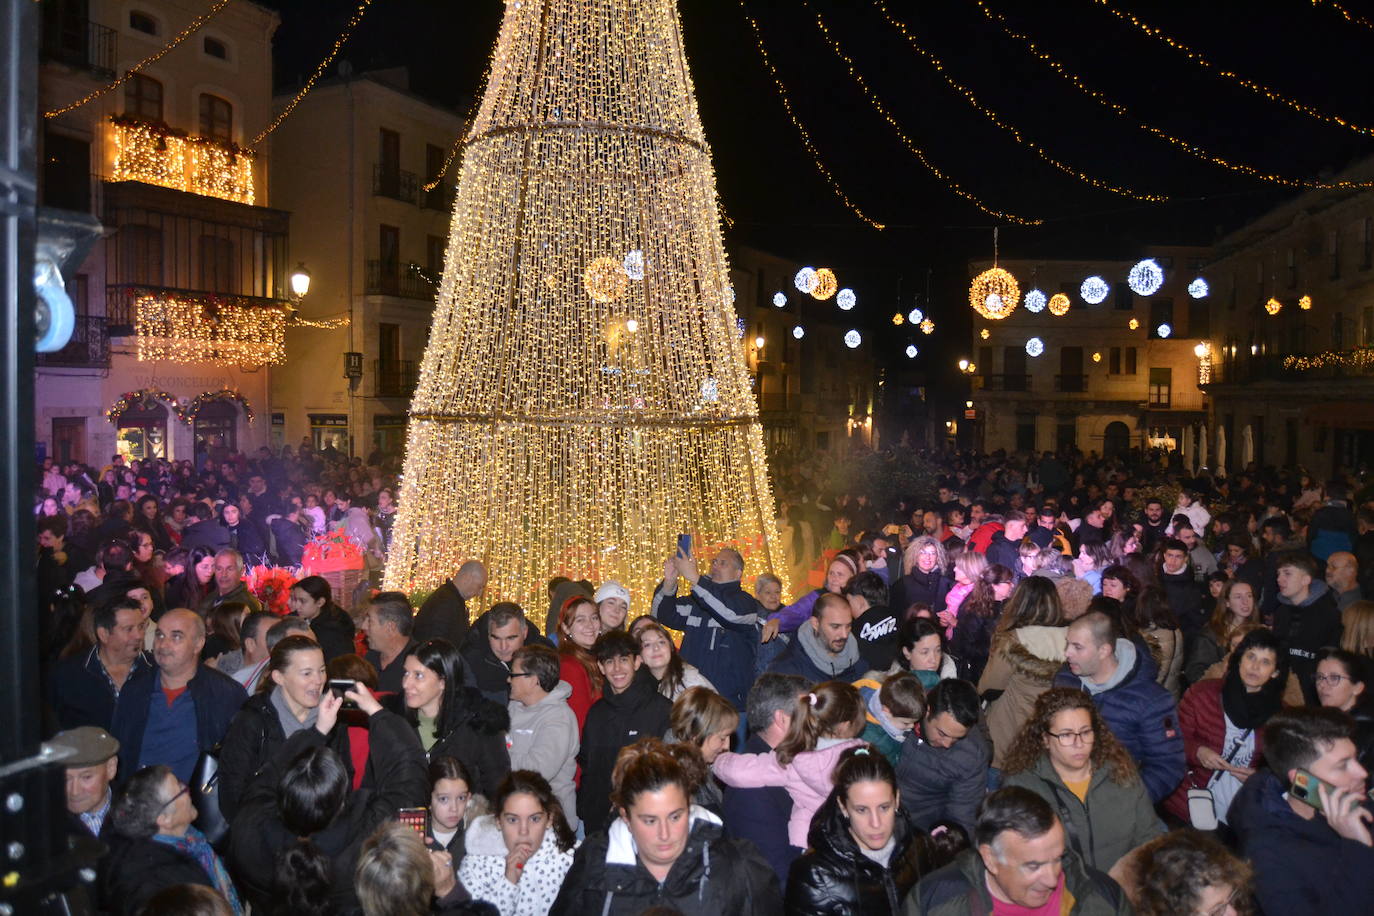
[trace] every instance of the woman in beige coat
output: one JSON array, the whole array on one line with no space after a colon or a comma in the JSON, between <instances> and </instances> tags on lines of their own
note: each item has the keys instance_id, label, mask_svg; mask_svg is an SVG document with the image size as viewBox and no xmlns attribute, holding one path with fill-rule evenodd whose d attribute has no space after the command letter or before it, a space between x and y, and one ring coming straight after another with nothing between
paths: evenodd
<instances>
[{"instance_id":1,"label":"woman in beige coat","mask_svg":"<svg viewBox=\"0 0 1374 916\"><path fill-rule=\"evenodd\" d=\"M991 701L986 714L988 729L994 748L992 767L1000 769L1005 755L1030 715L1036 700L1049 686L1065 660L1066 627L1058 594L1052 581L1033 575L1021 581L1004 606L1001 621L992 639L990 657L978 685L979 693Z\"/></svg>"}]
</instances>

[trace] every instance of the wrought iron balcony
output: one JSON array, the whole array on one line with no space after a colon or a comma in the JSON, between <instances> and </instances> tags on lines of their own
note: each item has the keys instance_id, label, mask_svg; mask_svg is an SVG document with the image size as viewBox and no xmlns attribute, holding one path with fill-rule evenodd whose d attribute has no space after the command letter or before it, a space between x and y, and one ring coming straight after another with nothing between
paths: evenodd
<instances>
[{"instance_id":1,"label":"wrought iron balcony","mask_svg":"<svg viewBox=\"0 0 1374 916\"><path fill-rule=\"evenodd\" d=\"M387 197L409 203L416 203L418 182L415 174L407 171L387 168L377 163L373 171L373 195Z\"/></svg>"},{"instance_id":2,"label":"wrought iron balcony","mask_svg":"<svg viewBox=\"0 0 1374 916\"><path fill-rule=\"evenodd\" d=\"M385 295L432 301L435 297L435 287L416 270L407 265L396 262L369 260L366 264L366 295Z\"/></svg>"},{"instance_id":3,"label":"wrought iron balcony","mask_svg":"<svg viewBox=\"0 0 1374 916\"><path fill-rule=\"evenodd\" d=\"M115 77L116 31L85 18L60 14L56 10L56 4L51 4L52 13L45 8L40 48L42 58L86 70L98 77L107 79Z\"/></svg>"},{"instance_id":4,"label":"wrought iron balcony","mask_svg":"<svg viewBox=\"0 0 1374 916\"><path fill-rule=\"evenodd\" d=\"M1075 393L1082 393L1088 391L1088 377L1084 374L1055 375L1055 388L1056 392Z\"/></svg>"},{"instance_id":5,"label":"wrought iron balcony","mask_svg":"<svg viewBox=\"0 0 1374 916\"><path fill-rule=\"evenodd\" d=\"M411 360L374 360L375 376L375 394L379 397L393 397L410 398L414 392L418 381L419 363Z\"/></svg>"},{"instance_id":6,"label":"wrought iron balcony","mask_svg":"<svg viewBox=\"0 0 1374 916\"><path fill-rule=\"evenodd\" d=\"M983 389L988 390L1015 392L1031 391L1031 378L1029 374L992 374L983 376Z\"/></svg>"},{"instance_id":7,"label":"wrought iron balcony","mask_svg":"<svg viewBox=\"0 0 1374 916\"><path fill-rule=\"evenodd\" d=\"M75 326L71 338L66 346L56 352L36 354L35 364L40 367L77 368L108 368L110 364L110 352L106 318L102 316L77 315L75 319Z\"/></svg>"}]
</instances>

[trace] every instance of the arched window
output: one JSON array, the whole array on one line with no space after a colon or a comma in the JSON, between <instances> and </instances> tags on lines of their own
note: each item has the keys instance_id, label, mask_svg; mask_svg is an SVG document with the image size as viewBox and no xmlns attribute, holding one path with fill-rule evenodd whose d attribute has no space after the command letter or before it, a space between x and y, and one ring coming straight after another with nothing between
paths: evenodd
<instances>
[{"instance_id":1,"label":"arched window","mask_svg":"<svg viewBox=\"0 0 1374 916\"><path fill-rule=\"evenodd\" d=\"M209 56L224 60L228 60L228 49L225 43L218 39L207 36L203 40L203 49L205 54Z\"/></svg>"},{"instance_id":2,"label":"arched window","mask_svg":"<svg viewBox=\"0 0 1374 916\"><path fill-rule=\"evenodd\" d=\"M150 14L132 9L129 14L129 27L136 31L155 36L159 34L158 20Z\"/></svg>"},{"instance_id":3,"label":"arched window","mask_svg":"<svg viewBox=\"0 0 1374 916\"><path fill-rule=\"evenodd\" d=\"M125 85L125 114L157 122L163 121L163 86L160 81L142 74L135 74Z\"/></svg>"},{"instance_id":4,"label":"arched window","mask_svg":"<svg viewBox=\"0 0 1374 916\"><path fill-rule=\"evenodd\" d=\"M227 100L208 93L201 93L199 103L199 132L200 136L227 141L232 140L232 106Z\"/></svg>"}]
</instances>

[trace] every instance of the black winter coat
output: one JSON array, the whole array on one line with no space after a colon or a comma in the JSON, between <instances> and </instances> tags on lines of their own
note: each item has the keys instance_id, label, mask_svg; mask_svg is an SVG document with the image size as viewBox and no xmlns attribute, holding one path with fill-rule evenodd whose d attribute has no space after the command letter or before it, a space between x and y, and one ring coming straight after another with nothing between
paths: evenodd
<instances>
[{"instance_id":1,"label":"black winter coat","mask_svg":"<svg viewBox=\"0 0 1374 916\"><path fill-rule=\"evenodd\" d=\"M917 569L911 569L892 587L889 604L899 620L904 619L907 609L914 603L926 603L934 614L946 609L945 599L948 592L953 585L953 581L941 570L937 569L929 573L923 573Z\"/></svg>"},{"instance_id":2,"label":"black winter coat","mask_svg":"<svg viewBox=\"0 0 1374 916\"><path fill-rule=\"evenodd\" d=\"M341 608L331 602L326 604L319 614L309 623L324 653L327 662L343 655L353 654L357 651L354 640L356 628L352 618Z\"/></svg>"},{"instance_id":3,"label":"black winter coat","mask_svg":"<svg viewBox=\"0 0 1374 916\"><path fill-rule=\"evenodd\" d=\"M465 601L451 581L447 581L426 598L416 613L411 638L417 643L436 638L446 639L456 648L461 649L469 629L469 613Z\"/></svg>"},{"instance_id":4,"label":"black winter coat","mask_svg":"<svg viewBox=\"0 0 1374 916\"><path fill-rule=\"evenodd\" d=\"M113 916L136 916L153 896L169 887L186 884L213 887L208 875L198 862L170 846L149 838L129 839L104 830L109 838L110 852L99 868L100 881L99 896L102 911Z\"/></svg>"},{"instance_id":5,"label":"black winter coat","mask_svg":"<svg viewBox=\"0 0 1374 916\"><path fill-rule=\"evenodd\" d=\"M808 838L810 850L792 864L786 890L786 912L791 916L817 916L821 914L879 916L897 914L907 893L923 875L934 870L926 836L908 822L904 813L899 810L895 819L894 846L887 868L862 854L850 832L848 822L832 793L813 819Z\"/></svg>"},{"instance_id":6,"label":"black winter coat","mask_svg":"<svg viewBox=\"0 0 1374 916\"><path fill-rule=\"evenodd\" d=\"M427 753L429 761L445 756L455 757L469 769L477 783L477 790L490 799L494 798L497 788L510 770L510 759L505 737L510 722L508 709L486 699L474 688L464 687L459 694L464 712L434 744Z\"/></svg>"},{"instance_id":7,"label":"black winter coat","mask_svg":"<svg viewBox=\"0 0 1374 916\"><path fill-rule=\"evenodd\" d=\"M1204 607L1203 594L1203 586L1194 579L1192 568L1190 564L1179 574L1168 574L1161 571L1159 577L1169 605L1179 623L1180 628L1190 641L1206 626L1210 611Z\"/></svg>"},{"instance_id":8,"label":"black winter coat","mask_svg":"<svg viewBox=\"0 0 1374 916\"><path fill-rule=\"evenodd\" d=\"M611 819L610 793L612 772L620 749L647 737L662 738L669 726L672 703L657 690L657 682L645 665L639 669L623 693L615 694L607 687L600 700L592 705L585 720L577 760L582 769L576 812L586 826L587 835L606 828Z\"/></svg>"},{"instance_id":9,"label":"black winter coat","mask_svg":"<svg viewBox=\"0 0 1374 916\"><path fill-rule=\"evenodd\" d=\"M1000 620L1003 602L998 602L993 612L987 617L981 617L969 610L959 615L954 635L949 647L950 654L957 659L959 677L977 684L988 662L992 637Z\"/></svg>"},{"instance_id":10,"label":"black winter coat","mask_svg":"<svg viewBox=\"0 0 1374 916\"><path fill-rule=\"evenodd\" d=\"M672 866L663 883L658 882L636 858L624 824L617 821L610 832L591 833L578 850L548 916L637 916L652 907L666 907L685 916L777 916L783 909L776 875L750 842L726 838L720 825L708 817L694 817L685 849Z\"/></svg>"},{"instance_id":11,"label":"black winter coat","mask_svg":"<svg viewBox=\"0 0 1374 916\"><path fill-rule=\"evenodd\" d=\"M277 560L284 566L297 566L301 564L306 538L305 531L297 524L284 517L275 517L268 524L275 542Z\"/></svg>"}]
</instances>

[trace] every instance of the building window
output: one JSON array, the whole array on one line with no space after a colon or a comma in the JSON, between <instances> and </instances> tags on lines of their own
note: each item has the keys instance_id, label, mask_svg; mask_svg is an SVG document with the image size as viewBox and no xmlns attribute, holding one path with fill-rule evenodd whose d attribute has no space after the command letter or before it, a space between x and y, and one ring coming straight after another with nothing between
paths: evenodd
<instances>
[{"instance_id":1,"label":"building window","mask_svg":"<svg viewBox=\"0 0 1374 916\"><path fill-rule=\"evenodd\" d=\"M1171 401L1171 381L1172 369L1168 367L1158 368L1153 366L1149 371L1149 406L1169 408Z\"/></svg>"},{"instance_id":2,"label":"building window","mask_svg":"<svg viewBox=\"0 0 1374 916\"><path fill-rule=\"evenodd\" d=\"M1374 266L1374 218L1365 217L1362 222L1362 269L1369 269Z\"/></svg>"},{"instance_id":3,"label":"building window","mask_svg":"<svg viewBox=\"0 0 1374 916\"><path fill-rule=\"evenodd\" d=\"M379 129L379 163L382 173L389 176L398 174L400 170L400 136L397 132L385 129Z\"/></svg>"},{"instance_id":4,"label":"building window","mask_svg":"<svg viewBox=\"0 0 1374 916\"><path fill-rule=\"evenodd\" d=\"M1114 288L1114 308L1117 310L1132 310L1134 307L1134 295L1127 282L1117 282Z\"/></svg>"},{"instance_id":5,"label":"building window","mask_svg":"<svg viewBox=\"0 0 1374 916\"><path fill-rule=\"evenodd\" d=\"M238 280L235 244L231 239L210 235L202 235L199 239L199 283L202 290L228 294L238 294L240 290Z\"/></svg>"},{"instance_id":6,"label":"building window","mask_svg":"<svg viewBox=\"0 0 1374 916\"><path fill-rule=\"evenodd\" d=\"M1109 351L1109 367L1108 371L1110 375L1135 375L1137 371L1137 347L1111 347Z\"/></svg>"},{"instance_id":7,"label":"building window","mask_svg":"<svg viewBox=\"0 0 1374 916\"><path fill-rule=\"evenodd\" d=\"M1332 349L1337 350L1343 349L1345 344L1344 325L1343 312L1336 312L1333 317L1331 333L1331 341Z\"/></svg>"},{"instance_id":8,"label":"building window","mask_svg":"<svg viewBox=\"0 0 1374 916\"><path fill-rule=\"evenodd\" d=\"M1196 338L1210 338L1210 308L1207 299L1198 299L1189 301L1188 316L1188 336Z\"/></svg>"},{"instance_id":9,"label":"building window","mask_svg":"<svg viewBox=\"0 0 1374 916\"><path fill-rule=\"evenodd\" d=\"M1374 346L1374 307L1367 306L1363 308L1362 316L1361 345L1365 347Z\"/></svg>"},{"instance_id":10,"label":"building window","mask_svg":"<svg viewBox=\"0 0 1374 916\"><path fill-rule=\"evenodd\" d=\"M159 80L136 73L125 85L125 114L157 122L163 121L163 85Z\"/></svg>"},{"instance_id":11,"label":"building window","mask_svg":"<svg viewBox=\"0 0 1374 916\"><path fill-rule=\"evenodd\" d=\"M209 56L224 60L228 60L228 50L225 43L217 39L206 36L203 41L203 49L205 54Z\"/></svg>"},{"instance_id":12,"label":"building window","mask_svg":"<svg viewBox=\"0 0 1374 916\"><path fill-rule=\"evenodd\" d=\"M1016 417L1016 450L1020 452L1032 452L1036 450L1036 415L1019 413Z\"/></svg>"},{"instance_id":13,"label":"building window","mask_svg":"<svg viewBox=\"0 0 1374 916\"><path fill-rule=\"evenodd\" d=\"M155 36L159 33L158 23L155 17L143 12L134 10L129 12L129 26L132 30Z\"/></svg>"},{"instance_id":14,"label":"building window","mask_svg":"<svg viewBox=\"0 0 1374 916\"><path fill-rule=\"evenodd\" d=\"M205 137L227 141L232 140L232 105L224 99L207 93L200 94L199 111L200 134Z\"/></svg>"},{"instance_id":15,"label":"building window","mask_svg":"<svg viewBox=\"0 0 1374 916\"><path fill-rule=\"evenodd\" d=\"M1296 253L1296 249L1292 247L1288 247L1286 255L1286 265L1287 287L1290 289L1296 289L1298 282L1298 271Z\"/></svg>"},{"instance_id":16,"label":"building window","mask_svg":"<svg viewBox=\"0 0 1374 916\"><path fill-rule=\"evenodd\" d=\"M426 265L429 273L436 278L442 276L446 247L446 240L444 236L427 235L427 258Z\"/></svg>"},{"instance_id":17,"label":"building window","mask_svg":"<svg viewBox=\"0 0 1374 916\"><path fill-rule=\"evenodd\" d=\"M1074 417L1061 415L1058 419L1056 430L1056 449L1060 455L1065 455L1076 447L1077 443L1076 436L1076 421Z\"/></svg>"},{"instance_id":18,"label":"building window","mask_svg":"<svg viewBox=\"0 0 1374 916\"><path fill-rule=\"evenodd\" d=\"M1172 333L1174 322L1173 298L1155 298L1150 301L1150 320L1147 330L1149 339L1159 339L1158 329L1162 325L1169 325Z\"/></svg>"},{"instance_id":19,"label":"building window","mask_svg":"<svg viewBox=\"0 0 1374 916\"><path fill-rule=\"evenodd\" d=\"M1331 230L1328 235L1328 254L1330 265L1330 271L1329 275L1330 279L1338 279L1340 275L1339 230Z\"/></svg>"},{"instance_id":20,"label":"building window","mask_svg":"<svg viewBox=\"0 0 1374 916\"><path fill-rule=\"evenodd\" d=\"M349 427L347 415L329 414L309 414L312 445L317 452L332 448L344 454L349 452Z\"/></svg>"},{"instance_id":21,"label":"building window","mask_svg":"<svg viewBox=\"0 0 1374 916\"><path fill-rule=\"evenodd\" d=\"M400 231L399 227L382 224L379 228L379 259L382 265L382 270L390 276L398 275L400 267Z\"/></svg>"},{"instance_id":22,"label":"building window","mask_svg":"<svg viewBox=\"0 0 1374 916\"><path fill-rule=\"evenodd\" d=\"M164 281L163 234L157 227L127 223L118 230L116 237L119 241L119 277L122 283L152 286L162 286Z\"/></svg>"},{"instance_id":23,"label":"building window","mask_svg":"<svg viewBox=\"0 0 1374 916\"><path fill-rule=\"evenodd\" d=\"M90 145L88 141L59 134L45 127L43 140L42 175L42 199L45 204L65 209L89 212L91 208L91 166Z\"/></svg>"}]
</instances>

